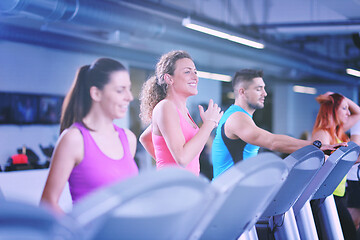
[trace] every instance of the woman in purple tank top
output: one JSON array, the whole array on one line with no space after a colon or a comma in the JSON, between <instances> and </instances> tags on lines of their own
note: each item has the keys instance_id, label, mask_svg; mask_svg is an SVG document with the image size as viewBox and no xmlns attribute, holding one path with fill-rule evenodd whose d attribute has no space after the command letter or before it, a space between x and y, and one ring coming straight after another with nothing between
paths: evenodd
<instances>
[{"instance_id":1,"label":"woman in purple tank top","mask_svg":"<svg viewBox=\"0 0 360 240\"><path fill-rule=\"evenodd\" d=\"M180 166L192 172L196 175L199 175L199 156L212 131L217 125L222 115L220 107L211 100L206 111L199 105L200 115L203 121L202 125L199 129L189 114L186 104L187 98L198 93L197 86L198 80L196 67L189 54L183 51L172 51L162 56L156 67L156 73L144 84L140 99L141 101L141 117L144 122L151 124L140 137L140 142L156 161L157 168L161 168L169 166Z\"/></svg>"},{"instance_id":2,"label":"woman in purple tank top","mask_svg":"<svg viewBox=\"0 0 360 240\"><path fill-rule=\"evenodd\" d=\"M130 130L117 127L113 123L114 119L123 118L126 114L129 104L133 100L130 78L128 72L122 64L109 58L100 58L91 65L82 66L78 71L71 89L67 95L63 104L60 128L60 136L55 148L52 158L49 173L40 203L48 205L57 212L63 212L57 203L67 181L68 181L73 202L77 201L93 191L112 183L138 174L138 169L134 160L136 148L136 137Z\"/></svg>"}]
</instances>

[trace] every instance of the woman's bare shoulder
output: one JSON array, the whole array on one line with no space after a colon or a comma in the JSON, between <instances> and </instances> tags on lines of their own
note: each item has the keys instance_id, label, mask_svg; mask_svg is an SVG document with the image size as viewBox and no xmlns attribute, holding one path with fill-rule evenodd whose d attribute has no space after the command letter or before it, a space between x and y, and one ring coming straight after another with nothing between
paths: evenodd
<instances>
[{"instance_id":1,"label":"woman's bare shoulder","mask_svg":"<svg viewBox=\"0 0 360 240\"><path fill-rule=\"evenodd\" d=\"M321 129L322 130L318 130L312 133L312 140L319 140L323 142L324 143L329 144L330 142L331 136L329 132L325 130Z\"/></svg>"},{"instance_id":2,"label":"woman's bare shoulder","mask_svg":"<svg viewBox=\"0 0 360 240\"><path fill-rule=\"evenodd\" d=\"M175 112L176 111L176 107L174 103L170 100L165 99L161 101L155 106L155 107L153 111L153 116L154 114L156 115L160 113L164 113L171 114Z\"/></svg>"},{"instance_id":3,"label":"woman's bare shoulder","mask_svg":"<svg viewBox=\"0 0 360 240\"><path fill-rule=\"evenodd\" d=\"M61 159L61 162L71 162L71 164L76 165L83 159L84 153L84 143L82 135L79 129L75 127L70 127L62 132L60 136L56 145L54 154L53 159L52 161L57 162Z\"/></svg>"},{"instance_id":4,"label":"woman's bare shoulder","mask_svg":"<svg viewBox=\"0 0 360 240\"><path fill-rule=\"evenodd\" d=\"M73 146L78 146L83 143L83 137L81 132L78 128L74 127L67 128L69 129L64 130L60 136L59 141L71 146L73 143Z\"/></svg>"}]
</instances>

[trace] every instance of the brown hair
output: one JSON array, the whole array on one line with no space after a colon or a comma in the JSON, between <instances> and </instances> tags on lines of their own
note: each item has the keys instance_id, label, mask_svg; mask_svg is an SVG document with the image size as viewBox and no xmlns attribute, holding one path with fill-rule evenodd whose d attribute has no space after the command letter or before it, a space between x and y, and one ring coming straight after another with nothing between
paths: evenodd
<instances>
[{"instance_id":1,"label":"brown hair","mask_svg":"<svg viewBox=\"0 0 360 240\"><path fill-rule=\"evenodd\" d=\"M232 80L232 84L235 94L237 94L236 87L237 87L239 83L245 83L244 87L247 88L252 82L254 78L261 77L262 79L263 75L263 71L261 70L247 69L243 69L235 73L235 75Z\"/></svg>"},{"instance_id":2,"label":"brown hair","mask_svg":"<svg viewBox=\"0 0 360 240\"><path fill-rule=\"evenodd\" d=\"M77 73L74 81L72 86L70 90L66 96L62 107L62 111L60 123L60 133L62 133L66 128L70 127L73 123L77 122L81 122L86 128L88 128L83 122L83 118L87 115L90 110L92 104L92 100L90 96L90 88L94 86L101 90L103 89L105 85L109 82L111 74L116 71L126 71L126 68L119 62L115 60L107 58L100 58L91 65L85 65L80 68Z\"/></svg>"},{"instance_id":3,"label":"brown hair","mask_svg":"<svg viewBox=\"0 0 360 240\"><path fill-rule=\"evenodd\" d=\"M143 122L147 123L151 122L152 116L152 112L155 106L162 100L167 96L167 85L164 78L164 75L167 74L173 75L175 70L177 60L185 58L193 59L186 51L176 50L162 55L159 61L156 66L155 74L146 81L143 85L142 90L140 96L140 117Z\"/></svg>"}]
</instances>

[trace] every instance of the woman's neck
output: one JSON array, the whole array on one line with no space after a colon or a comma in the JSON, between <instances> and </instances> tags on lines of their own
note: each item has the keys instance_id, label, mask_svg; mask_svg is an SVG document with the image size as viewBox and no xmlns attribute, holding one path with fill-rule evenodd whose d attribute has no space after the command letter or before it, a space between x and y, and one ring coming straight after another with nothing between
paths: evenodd
<instances>
[{"instance_id":1,"label":"woman's neck","mask_svg":"<svg viewBox=\"0 0 360 240\"><path fill-rule=\"evenodd\" d=\"M113 124L113 120L105 117L104 116L100 114L96 114L92 111L91 111L83 118L83 122L91 129L97 132L113 132L114 130Z\"/></svg>"},{"instance_id":2,"label":"woman's neck","mask_svg":"<svg viewBox=\"0 0 360 240\"><path fill-rule=\"evenodd\" d=\"M180 95L168 95L166 98L174 103L177 108L182 112L185 114L187 113L187 109L186 104L187 98L179 96Z\"/></svg>"}]
</instances>

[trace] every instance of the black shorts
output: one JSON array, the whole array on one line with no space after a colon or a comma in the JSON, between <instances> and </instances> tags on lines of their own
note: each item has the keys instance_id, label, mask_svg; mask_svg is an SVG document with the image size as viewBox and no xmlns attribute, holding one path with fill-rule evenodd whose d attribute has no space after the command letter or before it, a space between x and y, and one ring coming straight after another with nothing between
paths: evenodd
<instances>
[{"instance_id":1,"label":"black shorts","mask_svg":"<svg viewBox=\"0 0 360 240\"><path fill-rule=\"evenodd\" d=\"M350 208L360 208L360 181L353 181L347 180L347 186L346 190L347 198L347 207Z\"/></svg>"}]
</instances>

